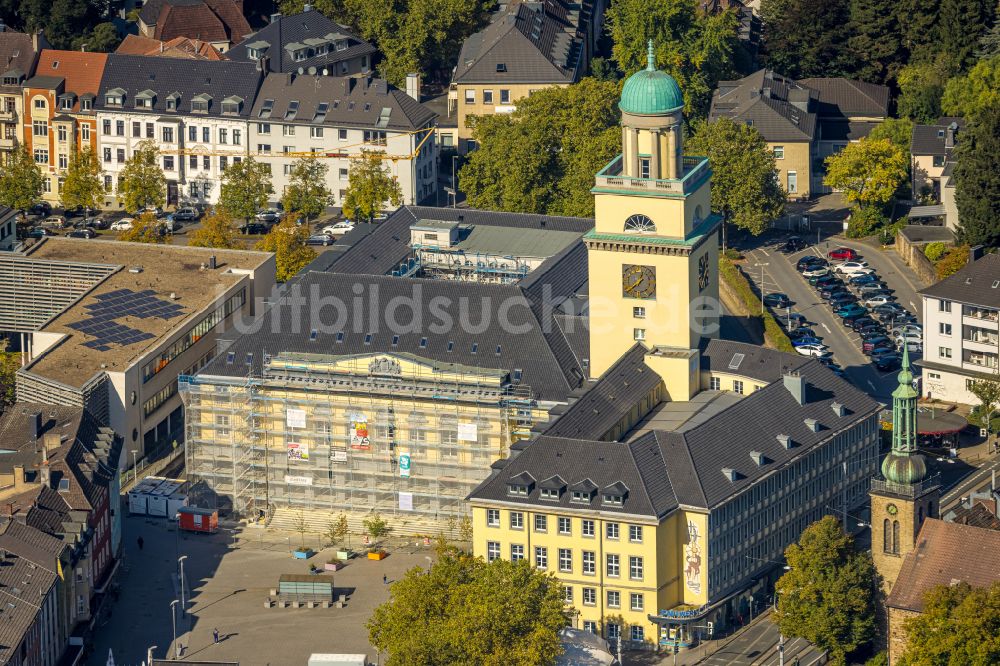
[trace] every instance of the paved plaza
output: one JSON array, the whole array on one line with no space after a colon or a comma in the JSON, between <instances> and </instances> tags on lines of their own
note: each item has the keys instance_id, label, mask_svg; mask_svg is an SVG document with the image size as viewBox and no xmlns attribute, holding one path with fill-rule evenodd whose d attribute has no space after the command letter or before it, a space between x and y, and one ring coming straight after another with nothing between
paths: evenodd
<instances>
[{"instance_id":1,"label":"paved plaza","mask_svg":"<svg viewBox=\"0 0 1000 666\"><path fill-rule=\"evenodd\" d=\"M382 561L355 558L342 570L332 573L337 594L348 594L346 608L313 609L265 608L264 601L282 573L307 574L311 562L322 568L332 551L322 551L308 561L294 559L289 549L299 545L300 535L277 536L254 530L233 533L226 529L215 535L187 534L163 519L128 517L126 529L126 561L120 577L121 589L119 601L110 605L111 617L100 619L87 664L105 666L111 648L117 666L141 664L150 645L159 659L172 654L171 601L180 597L177 562L180 555L188 556L184 563L189 617L185 621L178 612L177 635L187 660L238 661L244 666L292 666L306 664L311 653L366 653L374 662L376 654L369 644L364 624L375 607L389 598L389 586L383 584L383 575L393 582L415 565L427 566L434 549L413 543L390 548L390 556ZM305 545L316 546L318 535L305 535ZM213 645L214 629L219 630L220 642ZM140 535L144 541L142 550L137 546Z\"/></svg>"}]
</instances>

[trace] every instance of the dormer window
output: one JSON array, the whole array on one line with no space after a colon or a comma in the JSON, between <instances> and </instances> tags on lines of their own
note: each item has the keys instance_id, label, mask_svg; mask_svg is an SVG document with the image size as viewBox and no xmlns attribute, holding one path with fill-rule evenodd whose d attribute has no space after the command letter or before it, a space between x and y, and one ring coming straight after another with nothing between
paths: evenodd
<instances>
[{"instance_id":1,"label":"dormer window","mask_svg":"<svg viewBox=\"0 0 1000 666\"><path fill-rule=\"evenodd\" d=\"M560 493L559 489L547 488L542 488L540 491L540 496L542 499L557 500L559 499Z\"/></svg>"},{"instance_id":2,"label":"dormer window","mask_svg":"<svg viewBox=\"0 0 1000 666\"><path fill-rule=\"evenodd\" d=\"M556 475L539 482L540 494L540 498L553 501L558 501L565 489L566 485L562 478Z\"/></svg>"},{"instance_id":3,"label":"dormer window","mask_svg":"<svg viewBox=\"0 0 1000 666\"><path fill-rule=\"evenodd\" d=\"M335 45L337 51L342 51L348 49L348 44L347 40L338 40Z\"/></svg>"},{"instance_id":4,"label":"dormer window","mask_svg":"<svg viewBox=\"0 0 1000 666\"><path fill-rule=\"evenodd\" d=\"M192 99L191 106L191 111L194 113L208 113L212 97L206 94L199 94Z\"/></svg>"},{"instance_id":5,"label":"dormer window","mask_svg":"<svg viewBox=\"0 0 1000 666\"><path fill-rule=\"evenodd\" d=\"M608 506L622 506L628 493L628 489L622 482L617 482L603 489L602 494L602 504Z\"/></svg>"},{"instance_id":6,"label":"dormer window","mask_svg":"<svg viewBox=\"0 0 1000 666\"><path fill-rule=\"evenodd\" d=\"M515 495L527 496L528 492L528 486L519 484L508 484L508 494Z\"/></svg>"},{"instance_id":7,"label":"dormer window","mask_svg":"<svg viewBox=\"0 0 1000 666\"><path fill-rule=\"evenodd\" d=\"M509 495L518 496L527 496L531 491L535 482L534 477L527 472L522 472L508 479L507 487Z\"/></svg>"},{"instance_id":8,"label":"dormer window","mask_svg":"<svg viewBox=\"0 0 1000 666\"><path fill-rule=\"evenodd\" d=\"M258 114L260 118L270 118L273 110L274 103L274 99L265 99L261 108Z\"/></svg>"},{"instance_id":9,"label":"dormer window","mask_svg":"<svg viewBox=\"0 0 1000 666\"><path fill-rule=\"evenodd\" d=\"M242 106L243 100L240 96L229 96L222 101L222 113L229 115L238 115Z\"/></svg>"},{"instance_id":10,"label":"dormer window","mask_svg":"<svg viewBox=\"0 0 1000 666\"><path fill-rule=\"evenodd\" d=\"M300 104L299 100L291 100L288 105L284 118L287 120L291 120L295 118L297 114Z\"/></svg>"},{"instance_id":11,"label":"dormer window","mask_svg":"<svg viewBox=\"0 0 1000 666\"><path fill-rule=\"evenodd\" d=\"M93 102L91 98L84 98L80 100L80 111L91 111Z\"/></svg>"},{"instance_id":12,"label":"dormer window","mask_svg":"<svg viewBox=\"0 0 1000 666\"><path fill-rule=\"evenodd\" d=\"M176 111L179 109L179 105L181 97L179 93L173 93L166 98L166 111Z\"/></svg>"},{"instance_id":13,"label":"dormer window","mask_svg":"<svg viewBox=\"0 0 1000 666\"><path fill-rule=\"evenodd\" d=\"M591 500L591 494L581 491L573 491L572 494L571 499L573 502L584 503L589 503Z\"/></svg>"},{"instance_id":14,"label":"dormer window","mask_svg":"<svg viewBox=\"0 0 1000 666\"><path fill-rule=\"evenodd\" d=\"M585 479L581 481L573 484L569 488L571 495L571 503L589 504L592 500L597 490L597 486L589 479Z\"/></svg>"},{"instance_id":15,"label":"dormer window","mask_svg":"<svg viewBox=\"0 0 1000 666\"><path fill-rule=\"evenodd\" d=\"M71 111L73 106L73 97L68 95L59 97L59 106L60 110L67 111Z\"/></svg>"},{"instance_id":16,"label":"dormer window","mask_svg":"<svg viewBox=\"0 0 1000 666\"><path fill-rule=\"evenodd\" d=\"M107 92L105 98L105 104L108 106L115 106L120 107L124 105L125 97L125 90L118 87Z\"/></svg>"},{"instance_id":17,"label":"dormer window","mask_svg":"<svg viewBox=\"0 0 1000 666\"><path fill-rule=\"evenodd\" d=\"M20 81L19 81L18 77L12 76L8 76L3 78L3 84L9 86L14 86L19 85Z\"/></svg>"},{"instance_id":18,"label":"dormer window","mask_svg":"<svg viewBox=\"0 0 1000 666\"><path fill-rule=\"evenodd\" d=\"M621 506L623 503L623 498L621 495L617 495L605 494L603 497L603 504L608 505L617 506Z\"/></svg>"},{"instance_id":19,"label":"dormer window","mask_svg":"<svg viewBox=\"0 0 1000 666\"><path fill-rule=\"evenodd\" d=\"M135 107L138 108L152 109L155 102L155 92L148 89L136 94L135 101Z\"/></svg>"}]
</instances>

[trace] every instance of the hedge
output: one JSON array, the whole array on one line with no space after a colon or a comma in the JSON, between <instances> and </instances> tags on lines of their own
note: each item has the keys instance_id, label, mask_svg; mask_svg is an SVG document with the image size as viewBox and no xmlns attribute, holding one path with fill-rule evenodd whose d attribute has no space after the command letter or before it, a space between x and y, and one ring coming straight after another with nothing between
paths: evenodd
<instances>
[{"instance_id":1,"label":"hedge","mask_svg":"<svg viewBox=\"0 0 1000 666\"><path fill-rule=\"evenodd\" d=\"M762 316L755 314L762 311L762 305L760 300L754 292L749 282L737 266L730 259L720 255L719 264L720 275L726 283L740 298L746 307L749 316ZM780 351L793 352L794 348L789 338L770 312L764 308L762 315L766 339Z\"/></svg>"}]
</instances>

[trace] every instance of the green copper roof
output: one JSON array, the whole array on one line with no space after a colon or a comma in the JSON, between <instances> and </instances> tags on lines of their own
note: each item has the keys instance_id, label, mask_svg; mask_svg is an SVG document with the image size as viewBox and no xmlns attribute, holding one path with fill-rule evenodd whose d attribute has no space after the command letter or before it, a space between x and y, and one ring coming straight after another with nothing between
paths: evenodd
<instances>
[{"instance_id":1,"label":"green copper roof","mask_svg":"<svg viewBox=\"0 0 1000 666\"><path fill-rule=\"evenodd\" d=\"M927 477L927 469L924 456L918 453L900 454L891 451L883 461L881 468L883 477L888 481L898 484L916 484Z\"/></svg>"},{"instance_id":2,"label":"green copper roof","mask_svg":"<svg viewBox=\"0 0 1000 666\"><path fill-rule=\"evenodd\" d=\"M664 72L656 70L654 63L654 53L652 40L648 42L647 65L646 69L635 73L625 82L618 107L624 112L639 115L661 115L677 111L683 108L684 102L680 88L674 78Z\"/></svg>"},{"instance_id":3,"label":"green copper roof","mask_svg":"<svg viewBox=\"0 0 1000 666\"><path fill-rule=\"evenodd\" d=\"M904 345L901 369L897 377L898 381L898 385L892 394L893 398L908 399L915 399L919 396L912 384L913 378L908 355L908 345Z\"/></svg>"},{"instance_id":4,"label":"green copper roof","mask_svg":"<svg viewBox=\"0 0 1000 666\"><path fill-rule=\"evenodd\" d=\"M898 386L893 393L893 435L891 452L883 461L881 468L883 477L888 481L898 484L916 484L927 477L926 463L923 456L917 452L917 404L918 394L912 385L913 378L907 348L904 346L901 370L898 375Z\"/></svg>"}]
</instances>

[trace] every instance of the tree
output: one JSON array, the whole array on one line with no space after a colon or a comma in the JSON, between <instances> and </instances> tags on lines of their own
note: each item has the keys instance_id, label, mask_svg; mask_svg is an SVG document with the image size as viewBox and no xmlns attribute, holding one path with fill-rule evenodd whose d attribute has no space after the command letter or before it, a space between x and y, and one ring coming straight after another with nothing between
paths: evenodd
<instances>
[{"instance_id":1,"label":"tree","mask_svg":"<svg viewBox=\"0 0 1000 666\"><path fill-rule=\"evenodd\" d=\"M698 117L705 116L713 89L719 80L735 74L734 59L738 41L738 23L733 10L714 15L698 12L696 0L616 0L607 11L605 17L613 43L612 54L620 70L627 76L646 67L647 41L651 39L654 43L656 66L676 78L684 96L686 114Z\"/></svg>"},{"instance_id":2,"label":"tree","mask_svg":"<svg viewBox=\"0 0 1000 666\"><path fill-rule=\"evenodd\" d=\"M844 192L845 200L864 206L883 206L889 202L901 184L906 181L909 163L908 159L901 149L888 139L866 139L850 144L839 153L826 158L826 174L824 178L824 184Z\"/></svg>"},{"instance_id":3,"label":"tree","mask_svg":"<svg viewBox=\"0 0 1000 666\"><path fill-rule=\"evenodd\" d=\"M768 228L771 221L782 214L787 197L777 178L775 157L756 128L723 117L713 123L699 123L687 146L688 152L708 157L712 172L712 210L722 215L725 223L731 221L738 227L758 235Z\"/></svg>"},{"instance_id":4,"label":"tree","mask_svg":"<svg viewBox=\"0 0 1000 666\"><path fill-rule=\"evenodd\" d=\"M282 201L285 211L302 213L307 219L311 219L324 212L331 199L331 193L326 184L326 177L329 167L318 159L306 158L299 158L292 166L288 186L285 190Z\"/></svg>"},{"instance_id":5,"label":"tree","mask_svg":"<svg viewBox=\"0 0 1000 666\"><path fill-rule=\"evenodd\" d=\"M103 200L105 192L103 180L103 172L99 161L94 151L88 147L81 151L75 150L71 153L60 194L61 202L64 208L70 209L77 208L83 208L85 212L85 218L89 217L89 211L99 209Z\"/></svg>"},{"instance_id":6,"label":"tree","mask_svg":"<svg viewBox=\"0 0 1000 666\"><path fill-rule=\"evenodd\" d=\"M325 535L330 544L334 545L342 541L349 533L348 519L345 513L341 512L336 519L329 524Z\"/></svg>"},{"instance_id":7,"label":"tree","mask_svg":"<svg viewBox=\"0 0 1000 666\"><path fill-rule=\"evenodd\" d=\"M898 82L900 93L897 104L897 111L900 116L925 124L933 123L941 114L941 99L948 76L933 63L910 64L902 68L898 76Z\"/></svg>"},{"instance_id":8,"label":"tree","mask_svg":"<svg viewBox=\"0 0 1000 666\"><path fill-rule=\"evenodd\" d=\"M223 174L218 206L232 218L242 219L249 222L259 210L266 207L272 191L270 166L250 157L228 166Z\"/></svg>"},{"instance_id":9,"label":"tree","mask_svg":"<svg viewBox=\"0 0 1000 666\"><path fill-rule=\"evenodd\" d=\"M315 258L316 254L314 250L306 244L310 232L306 226L297 226L292 216L286 216L280 223L272 227L268 234L255 245L256 250L273 252L275 256L276 268L276 279L281 282L287 281Z\"/></svg>"},{"instance_id":10,"label":"tree","mask_svg":"<svg viewBox=\"0 0 1000 666\"><path fill-rule=\"evenodd\" d=\"M159 152L153 140L145 140L140 143L126 163L119 178L117 198L127 212L134 213L148 207L161 207L165 201L166 180L158 161Z\"/></svg>"},{"instance_id":11,"label":"tree","mask_svg":"<svg viewBox=\"0 0 1000 666\"><path fill-rule=\"evenodd\" d=\"M200 227L189 235L188 245L194 247L200 247L226 249L241 249L243 245L238 238L239 234L232 219L225 211L213 208L211 212L202 219Z\"/></svg>"},{"instance_id":12,"label":"tree","mask_svg":"<svg viewBox=\"0 0 1000 666\"><path fill-rule=\"evenodd\" d=\"M300 535L300 546L298 550L305 550L304 543L304 536L308 528L308 524L305 519L304 512L300 509L295 519L294 525L295 529Z\"/></svg>"},{"instance_id":13,"label":"tree","mask_svg":"<svg viewBox=\"0 0 1000 666\"><path fill-rule=\"evenodd\" d=\"M28 32L43 30L46 38L55 49L69 49L73 47L73 40L82 33L87 31L99 21L103 3L90 0L18 0L16 13L21 21L12 21L7 25L16 25Z\"/></svg>"},{"instance_id":14,"label":"tree","mask_svg":"<svg viewBox=\"0 0 1000 666\"><path fill-rule=\"evenodd\" d=\"M936 272L938 280L942 280L957 272L967 265L970 249L968 245L964 245L952 248L935 265Z\"/></svg>"},{"instance_id":15,"label":"tree","mask_svg":"<svg viewBox=\"0 0 1000 666\"><path fill-rule=\"evenodd\" d=\"M971 393L980 401L979 416L984 428L992 434L992 418L994 413L1000 405L1000 379L978 379L972 381L968 388Z\"/></svg>"},{"instance_id":16,"label":"tree","mask_svg":"<svg viewBox=\"0 0 1000 666\"><path fill-rule=\"evenodd\" d=\"M793 78L816 76L837 76L849 74L851 59L847 44L850 32L844 28L850 23L849 0L830 0L823 2L821 11L813 0L762 0L760 7L761 17L764 25L763 56L766 65L777 72Z\"/></svg>"},{"instance_id":17,"label":"tree","mask_svg":"<svg viewBox=\"0 0 1000 666\"><path fill-rule=\"evenodd\" d=\"M493 210L587 217L594 215L594 201L590 191L595 173L605 166L621 149L620 116L617 107L620 89L617 83L587 78L570 87L544 89L519 102L516 112L477 117L473 136L479 145L459 172L459 184L471 206Z\"/></svg>"},{"instance_id":18,"label":"tree","mask_svg":"<svg viewBox=\"0 0 1000 666\"><path fill-rule=\"evenodd\" d=\"M142 243L161 244L166 242L166 238L162 231L160 222L156 218L154 213L143 213L132 222L131 228L120 233L117 240L121 241Z\"/></svg>"},{"instance_id":19,"label":"tree","mask_svg":"<svg viewBox=\"0 0 1000 666\"><path fill-rule=\"evenodd\" d=\"M18 352L7 352L8 342L7 338L0 338L0 413L4 412L4 408L16 402L16 372L21 366Z\"/></svg>"},{"instance_id":20,"label":"tree","mask_svg":"<svg viewBox=\"0 0 1000 666\"><path fill-rule=\"evenodd\" d=\"M908 119L887 118L873 129L868 135L867 139L888 139L905 154L909 153L911 141L913 122Z\"/></svg>"},{"instance_id":21,"label":"tree","mask_svg":"<svg viewBox=\"0 0 1000 666\"><path fill-rule=\"evenodd\" d=\"M360 220L364 219L369 221L384 210L387 206L397 207L402 204L402 192L398 181L384 164L380 153L363 150L361 156L351 160L349 168L348 184L342 204L342 211L345 218Z\"/></svg>"},{"instance_id":22,"label":"tree","mask_svg":"<svg viewBox=\"0 0 1000 666\"><path fill-rule=\"evenodd\" d=\"M932 242L925 247L924 254L929 261L935 262L941 259L948 251L948 247L942 242Z\"/></svg>"},{"instance_id":23,"label":"tree","mask_svg":"<svg viewBox=\"0 0 1000 666\"><path fill-rule=\"evenodd\" d=\"M447 666L517 664L521 666L543 666L552 664L563 650L557 633L566 623L562 598L562 586L554 576L535 570L525 561L496 560L489 564L451 549L441 549L438 560L427 571L417 566L392 585L390 601L376 608L367 625L371 644L388 652L387 666L410 664L436 664Z\"/></svg>"},{"instance_id":24,"label":"tree","mask_svg":"<svg viewBox=\"0 0 1000 666\"><path fill-rule=\"evenodd\" d=\"M74 50L85 50L91 52L113 52L121 42L122 38L119 34L118 30L114 24L109 22L106 22L95 25L93 30L73 39L72 43Z\"/></svg>"},{"instance_id":25,"label":"tree","mask_svg":"<svg viewBox=\"0 0 1000 666\"><path fill-rule=\"evenodd\" d=\"M904 43L909 51L909 63L926 63L933 62L938 53L937 39L938 35L938 20L941 0L900 0L898 6L898 14Z\"/></svg>"},{"instance_id":26,"label":"tree","mask_svg":"<svg viewBox=\"0 0 1000 666\"><path fill-rule=\"evenodd\" d=\"M0 204L15 210L26 211L39 199L43 190L44 178L40 169L25 145L10 153L8 160L0 171Z\"/></svg>"},{"instance_id":27,"label":"tree","mask_svg":"<svg viewBox=\"0 0 1000 666\"><path fill-rule=\"evenodd\" d=\"M368 535L371 539L371 549L376 551L379 539L389 533L390 528L386 520L381 517L379 513L373 513L362 520L363 524Z\"/></svg>"},{"instance_id":28,"label":"tree","mask_svg":"<svg viewBox=\"0 0 1000 666\"><path fill-rule=\"evenodd\" d=\"M982 37L979 43L979 47L976 52L976 56L981 59L986 59L995 57L1000 55L1000 20L997 20L990 29Z\"/></svg>"},{"instance_id":29,"label":"tree","mask_svg":"<svg viewBox=\"0 0 1000 666\"><path fill-rule=\"evenodd\" d=\"M958 234L962 242L972 245L997 245L1000 241L1000 171L997 167L997 157L1000 153L1000 106L985 109L975 117L959 140L957 150L957 163L954 168L955 198L959 220Z\"/></svg>"},{"instance_id":30,"label":"tree","mask_svg":"<svg viewBox=\"0 0 1000 666\"><path fill-rule=\"evenodd\" d=\"M869 552L855 552L853 539L843 531L838 520L831 516L826 516L805 529L796 543L786 547L785 556L789 569L776 583L777 604L773 618L785 636L805 638L821 649L829 651L831 663L842 665L846 663L846 656L872 639L876 628L874 589L876 585L876 572Z\"/></svg>"},{"instance_id":31,"label":"tree","mask_svg":"<svg viewBox=\"0 0 1000 666\"><path fill-rule=\"evenodd\" d=\"M849 9L850 22L849 27L848 49L856 60L853 75L865 81L883 84L894 80L900 69L906 62L907 53L902 40L902 31L898 9L898 0L850 0Z\"/></svg>"},{"instance_id":32,"label":"tree","mask_svg":"<svg viewBox=\"0 0 1000 666\"><path fill-rule=\"evenodd\" d=\"M963 581L953 585L937 586L926 593L923 611L905 620L903 626L908 638L905 648L897 662L898 666L935 666L949 664L961 664L969 666L989 666L1000 662L1000 643L997 639L996 627L1000 624L1000 583L994 582L989 588L973 588Z\"/></svg>"},{"instance_id":33,"label":"tree","mask_svg":"<svg viewBox=\"0 0 1000 666\"><path fill-rule=\"evenodd\" d=\"M942 111L947 115L971 118L983 110L1000 107L1000 58L981 59L966 75L950 78L945 86L941 103Z\"/></svg>"},{"instance_id":34,"label":"tree","mask_svg":"<svg viewBox=\"0 0 1000 666\"><path fill-rule=\"evenodd\" d=\"M987 32L995 17L997 0L940 0L936 48L945 59L951 71L957 73L965 70L975 62L975 52L981 38Z\"/></svg>"}]
</instances>

